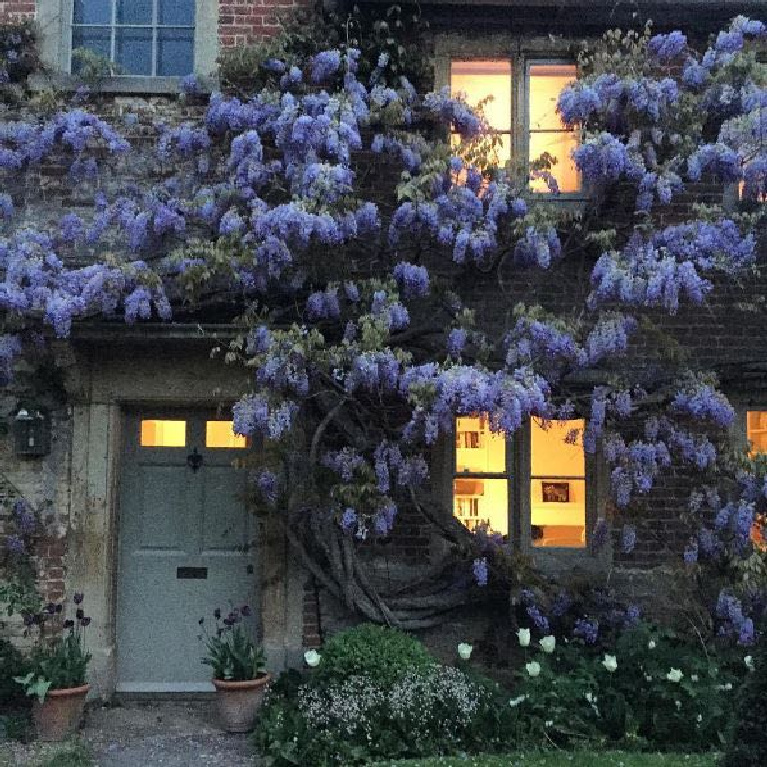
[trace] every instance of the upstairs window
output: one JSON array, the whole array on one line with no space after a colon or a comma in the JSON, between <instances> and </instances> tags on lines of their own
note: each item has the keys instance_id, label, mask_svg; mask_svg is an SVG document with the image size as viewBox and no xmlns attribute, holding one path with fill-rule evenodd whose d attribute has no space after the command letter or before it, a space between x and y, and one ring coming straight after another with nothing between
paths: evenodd
<instances>
[{"instance_id":1,"label":"upstairs window","mask_svg":"<svg viewBox=\"0 0 767 767\"><path fill-rule=\"evenodd\" d=\"M193 73L194 66L195 0L74 0L72 21L71 50L85 48L103 56L116 64L120 75L149 76L183 76ZM71 66L73 72L77 72L77 61L72 59Z\"/></svg>"},{"instance_id":2,"label":"upstairs window","mask_svg":"<svg viewBox=\"0 0 767 767\"><path fill-rule=\"evenodd\" d=\"M491 158L502 168L516 158L526 158L528 164L539 160L545 153L554 161L550 171L562 194L575 194L581 191L581 179L571 157L572 150L578 145L579 133L566 127L556 111L556 102L561 91L576 78L576 68L574 64L549 62L529 62L522 68L515 68L511 59L493 60L452 60L450 68L450 84L453 95L464 94L469 104L475 107L481 104L490 127L500 140L500 148L496 150L497 157ZM544 180L539 178L529 182L530 190L537 193L548 193L549 189ZM514 105L522 103L521 114L515 114ZM521 99L514 98L517 92L524 95Z\"/></svg>"},{"instance_id":3,"label":"upstairs window","mask_svg":"<svg viewBox=\"0 0 767 767\"><path fill-rule=\"evenodd\" d=\"M751 456L762 455L767 457L767 410L747 411L747 437L749 444L749 451ZM751 539L756 546L762 549L767 549L767 520L764 515L758 515L751 530Z\"/></svg>"}]
</instances>

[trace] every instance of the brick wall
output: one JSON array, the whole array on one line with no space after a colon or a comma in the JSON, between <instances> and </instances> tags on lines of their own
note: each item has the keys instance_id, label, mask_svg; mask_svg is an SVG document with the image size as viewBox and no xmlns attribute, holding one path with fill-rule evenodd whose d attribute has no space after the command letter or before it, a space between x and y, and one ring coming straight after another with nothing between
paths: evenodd
<instances>
[{"instance_id":1,"label":"brick wall","mask_svg":"<svg viewBox=\"0 0 767 767\"><path fill-rule=\"evenodd\" d=\"M244 44L273 35L279 29L277 17L285 17L298 8L310 8L313 4L312 0L219 0L219 41L222 48Z\"/></svg>"},{"instance_id":2,"label":"brick wall","mask_svg":"<svg viewBox=\"0 0 767 767\"><path fill-rule=\"evenodd\" d=\"M33 18L35 14L35 4L34 0L0 0L0 23L15 22L24 19Z\"/></svg>"}]
</instances>

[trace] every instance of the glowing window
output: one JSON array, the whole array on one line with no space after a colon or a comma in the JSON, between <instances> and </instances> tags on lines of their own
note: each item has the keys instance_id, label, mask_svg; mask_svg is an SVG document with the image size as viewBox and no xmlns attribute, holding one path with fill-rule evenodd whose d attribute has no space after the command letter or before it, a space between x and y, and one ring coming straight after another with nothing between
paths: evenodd
<instances>
[{"instance_id":1,"label":"glowing window","mask_svg":"<svg viewBox=\"0 0 767 767\"><path fill-rule=\"evenodd\" d=\"M585 546L586 508L585 456L582 446L582 434L585 423L581 420L543 422L538 419L531 419L531 464L530 497L532 545L539 547L560 547L577 548Z\"/></svg>"},{"instance_id":2,"label":"glowing window","mask_svg":"<svg viewBox=\"0 0 767 767\"><path fill-rule=\"evenodd\" d=\"M571 157L572 151L577 147L579 138L577 132L565 126L556 110L557 99L562 90L576 79L576 69L574 65L560 64L538 64L529 66L528 83L528 160L532 164L546 152L555 161L550 170L557 182L559 191L563 193L577 193L581 187L580 175ZM548 185L541 179L535 179L529 183L533 192L549 192Z\"/></svg>"},{"instance_id":3,"label":"glowing window","mask_svg":"<svg viewBox=\"0 0 767 767\"><path fill-rule=\"evenodd\" d=\"M140 426L140 443L141 447L157 448L162 447L186 447L186 420L142 420Z\"/></svg>"},{"instance_id":4,"label":"glowing window","mask_svg":"<svg viewBox=\"0 0 767 767\"><path fill-rule=\"evenodd\" d=\"M767 454L767 411L747 411L747 438L750 444L750 451L752 455L759 453L763 453Z\"/></svg>"},{"instance_id":5,"label":"glowing window","mask_svg":"<svg viewBox=\"0 0 767 767\"><path fill-rule=\"evenodd\" d=\"M490 532L499 533L506 537L508 533L509 496L510 479L507 475L506 438L504 434L491 432L488 417L482 415L457 418L456 423L455 454L455 477L453 483L453 502L455 516L470 529L475 529L481 524L486 524Z\"/></svg>"},{"instance_id":6,"label":"glowing window","mask_svg":"<svg viewBox=\"0 0 767 767\"><path fill-rule=\"evenodd\" d=\"M500 140L500 145L496 150L496 157L490 159L502 168L511 160L512 148L512 71L511 62L507 60L471 60L469 61L453 61L451 65L450 82L452 95L463 94L470 106L477 107L482 101L482 108L490 127ZM452 141L456 144L461 140L455 134Z\"/></svg>"},{"instance_id":7,"label":"glowing window","mask_svg":"<svg viewBox=\"0 0 767 767\"><path fill-rule=\"evenodd\" d=\"M749 444L751 457L760 454L767 455L767 411L747 411L747 437ZM767 549L767 519L759 515L752 528L751 539L756 546L763 549Z\"/></svg>"},{"instance_id":8,"label":"glowing window","mask_svg":"<svg viewBox=\"0 0 767 767\"><path fill-rule=\"evenodd\" d=\"M232 421L206 421L206 448L217 448L240 449L249 447L249 440L246 436L239 435L234 432Z\"/></svg>"}]
</instances>

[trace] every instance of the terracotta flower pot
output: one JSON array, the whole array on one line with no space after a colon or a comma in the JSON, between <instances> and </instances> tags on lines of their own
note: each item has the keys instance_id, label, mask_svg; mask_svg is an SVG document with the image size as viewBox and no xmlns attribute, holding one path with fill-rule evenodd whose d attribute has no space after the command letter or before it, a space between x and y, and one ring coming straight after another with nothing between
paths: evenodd
<instances>
[{"instance_id":1,"label":"terracotta flower pot","mask_svg":"<svg viewBox=\"0 0 767 767\"><path fill-rule=\"evenodd\" d=\"M32 716L39 739L43 741L58 742L63 740L77 730L83 715L86 697L90 686L86 684L80 687L49 690L41 704L37 699L33 702Z\"/></svg>"},{"instance_id":2,"label":"terracotta flower pot","mask_svg":"<svg viewBox=\"0 0 767 767\"><path fill-rule=\"evenodd\" d=\"M226 731L232 733L246 733L253 729L256 716L261 706L266 688L271 679L268 673L256 679L243 681L229 681L214 679L212 681L216 689L216 702L221 723Z\"/></svg>"}]
</instances>

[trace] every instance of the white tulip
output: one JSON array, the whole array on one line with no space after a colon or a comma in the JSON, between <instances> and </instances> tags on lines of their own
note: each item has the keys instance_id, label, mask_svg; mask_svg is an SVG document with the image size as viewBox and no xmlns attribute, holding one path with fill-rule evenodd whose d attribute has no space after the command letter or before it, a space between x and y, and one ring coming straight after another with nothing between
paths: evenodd
<instances>
[{"instance_id":1,"label":"white tulip","mask_svg":"<svg viewBox=\"0 0 767 767\"><path fill-rule=\"evenodd\" d=\"M648 649L650 649L651 650L656 648L656 643L654 640L650 640L648 643Z\"/></svg>"},{"instance_id":2,"label":"white tulip","mask_svg":"<svg viewBox=\"0 0 767 767\"><path fill-rule=\"evenodd\" d=\"M666 679L675 683L679 683L684 676L682 671L678 669L672 667L666 676Z\"/></svg>"},{"instance_id":3,"label":"white tulip","mask_svg":"<svg viewBox=\"0 0 767 767\"><path fill-rule=\"evenodd\" d=\"M616 671L617 667L617 661L616 656L606 654L602 663L602 664L608 671L612 673Z\"/></svg>"},{"instance_id":4,"label":"white tulip","mask_svg":"<svg viewBox=\"0 0 767 767\"><path fill-rule=\"evenodd\" d=\"M547 653L551 653L554 651L556 644L556 638L552 635L544 637L540 640L540 645L542 650Z\"/></svg>"},{"instance_id":5,"label":"white tulip","mask_svg":"<svg viewBox=\"0 0 767 767\"><path fill-rule=\"evenodd\" d=\"M531 635L530 629L519 629L517 633L519 643L521 647L527 647L530 645Z\"/></svg>"},{"instance_id":6,"label":"white tulip","mask_svg":"<svg viewBox=\"0 0 767 767\"><path fill-rule=\"evenodd\" d=\"M754 670L754 666L753 659L751 655L749 655L744 657L744 662L747 668L752 671Z\"/></svg>"},{"instance_id":7,"label":"white tulip","mask_svg":"<svg viewBox=\"0 0 767 767\"><path fill-rule=\"evenodd\" d=\"M540 674L541 668L540 664L535 661L531 661L525 665L525 669L530 677L536 677Z\"/></svg>"},{"instance_id":8,"label":"white tulip","mask_svg":"<svg viewBox=\"0 0 767 767\"><path fill-rule=\"evenodd\" d=\"M462 660L467 660L470 658L473 648L473 646L467 643L462 642L457 645L457 652L459 656Z\"/></svg>"},{"instance_id":9,"label":"white tulip","mask_svg":"<svg viewBox=\"0 0 767 767\"><path fill-rule=\"evenodd\" d=\"M315 667L319 665L321 658L320 654L315 650L312 649L305 652L304 655L304 659L308 667Z\"/></svg>"}]
</instances>

